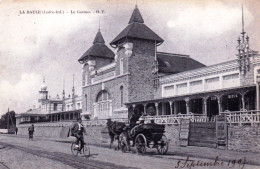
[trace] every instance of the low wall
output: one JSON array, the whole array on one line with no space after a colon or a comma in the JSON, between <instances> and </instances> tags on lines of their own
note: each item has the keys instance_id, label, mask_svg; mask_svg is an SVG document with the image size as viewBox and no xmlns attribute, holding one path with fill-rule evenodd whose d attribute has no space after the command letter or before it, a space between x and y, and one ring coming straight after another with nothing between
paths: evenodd
<instances>
[{"instance_id":1,"label":"low wall","mask_svg":"<svg viewBox=\"0 0 260 169\"><path fill-rule=\"evenodd\" d=\"M48 125L42 126L44 125L38 126L40 125L35 124L34 128L35 132L34 131L34 136L41 137L61 138L65 138L68 136L70 125L63 126L58 124L55 126L46 126ZM111 142L108 140L110 140L106 126L86 126L85 128L88 136L86 137L93 140L97 143L107 143ZM178 125L166 125L165 132L166 137L170 140L170 144L173 145L179 145L179 130L180 126ZM28 129L29 125L18 125L18 135L24 135L28 136Z\"/></svg>"},{"instance_id":2,"label":"low wall","mask_svg":"<svg viewBox=\"0 0 260 169\"><path fill-rule=\"evenodd\" d=\"M228 129L228 149L231 150L243 151L260 152L260 126L229 126Z\"/></svg>"},{"instance_id":3,"label":"low wall","mask_svg":"<svg viewBox=\"0 0 260 169\"><path fill-rule=\"evenodd\" d=\"M179 137L180 133L179 135L180 131L180 125L166 125L165 132L166 137L170 140L170 144L172 145L179 146L180 144Z\"/></svg>"},{"instance_id":4,"label":"low wall","mask_svg":"<svg viewBox=\"0 0 260 169\"><path fill-rule=\"evenodd\" d=\"M56 138L65 137L64 135L63 137L64 129L67 127L52 126L36 126L34 127L35 133L34 131L34 136L41 137L47 137ZM28 126L18 126L18 135L28 135ZM67 126L68 130L69 132L69 127L68 128ZM62 133L63 135L61 135Z\"/></svg>"}]
</instances>

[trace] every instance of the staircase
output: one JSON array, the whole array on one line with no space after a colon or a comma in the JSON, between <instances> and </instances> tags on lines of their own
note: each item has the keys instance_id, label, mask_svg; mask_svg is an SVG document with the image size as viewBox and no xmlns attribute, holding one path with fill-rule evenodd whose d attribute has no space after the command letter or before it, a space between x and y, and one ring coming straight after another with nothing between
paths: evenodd
<instances>
[{"instance_id":1,"label":"staircase","mask_svg":"<svg viewBox=\"0 0 260 169\"><path fill-rule=\"evenodd\" d=\"M197 122L194 122L190 123L190 128L189 132L188 145L191 146L209 147L214 148L216 147L216 123L212 122L203 122L199 123Z\"/></svg>"}]
</instances>

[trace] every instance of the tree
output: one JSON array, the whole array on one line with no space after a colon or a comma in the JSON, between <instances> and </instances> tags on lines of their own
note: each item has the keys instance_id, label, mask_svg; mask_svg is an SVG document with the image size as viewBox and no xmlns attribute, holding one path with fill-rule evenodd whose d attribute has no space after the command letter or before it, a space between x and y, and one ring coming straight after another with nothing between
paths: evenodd
<instances>
[{"instance_id":1,"label":"tree","mask_svg":"<svg viewBox=\"0 0 260 169\"><path fill-rule=\"evenodd\" d=\"M7 129L8 125L8 121L9 123L9 129L11 126L15 126L16 124L15 112L13 111L9 111L11 112L8 112L5 114L1 116L0 123L0 128L5 129Z\"/></svg>"}]
</instances>

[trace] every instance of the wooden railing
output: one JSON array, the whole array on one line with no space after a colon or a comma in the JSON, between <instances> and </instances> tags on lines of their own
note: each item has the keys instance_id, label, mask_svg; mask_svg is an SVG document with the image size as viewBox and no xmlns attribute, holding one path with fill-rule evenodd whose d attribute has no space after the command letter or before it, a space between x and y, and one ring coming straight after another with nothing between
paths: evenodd
<instances>
[{"instance_id":1,"label":"wooden railing","mask_svg":"<svg viewBox=\"0 0 260 169\"><path fill-rule=\"evenodd\" d=\"M222 112L219 114L224 114L226 116L228 125L259 125L260 123L260 110L252 110L248 111L236 111L232 112L228 111Z\"/></svg>"},{"instance_id":2,"label":"wooden railing","mask_svg":"<svg viewBox=\"0 0 260 169\"><path fill-rule=\"evenodd\" d=\"M34 126L51 127L57 127L70 126L75 122L76 122L76 120L74 121L60 121L50 122L34 123ZM83 125L86 126L105 126L107 122L107 120L105 119L99 119L95 120L82 120ZM127 124L128 123L128 119L126 118L111 118L112 121L116 121L123 122ZM17 126L22 127L27 127L31 126L31 123L26 123L28 124L20 124Z\"/></svg>"},{"instance_id":3,"label":"wooden railing","mask_svg":"<svg viewBox=\"0 0 260 169\"><path fill-rule=\"evenodd\" d=\"M142 118L144 118L146 122L148 122L152 120L154 120L155 123L160 124L180 124L182 119L190 119L191 122L208 122L209 120L209 118L205 116L198 114L179 114L177 115L167 115L151 116L146 116Z\"/></svg>"}]
</instances>

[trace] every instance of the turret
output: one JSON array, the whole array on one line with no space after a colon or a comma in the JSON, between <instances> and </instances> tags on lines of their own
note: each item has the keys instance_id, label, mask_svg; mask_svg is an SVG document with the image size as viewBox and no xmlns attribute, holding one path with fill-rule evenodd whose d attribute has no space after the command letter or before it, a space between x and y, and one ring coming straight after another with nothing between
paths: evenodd
<instances>
[{"instance_id":1,"label":"turret","mask_svg":"<svg viewBox=\"0 0 260 169\"><path fill-rule=\"evenodd\" d=\"M48 99L48 95L47 86L45 83L45 79L43 76L43 82L41 86L40 85L39 97L38 101L40 104L39 108L40 107L44 104L44 101L45 103Z\"/></svg>"},{"instance_id":2,"label":"turret","mask_svg":"<svg viewBox=\"0 0 260 169\"><path fill-rule=\"evenodd\" d=\"M115 72L125 72L130 75L129 82L129 88L130 93L129 102L134 101L145 100L153 98L152 92L154 89L154 80L158 78L154 76L158 74L158 69L155 69L155 65L158 65L156 56L157 46L163 43L163 39L158 36L158 35L145 25L141 14L137 6L136 6L128 23L128 26L109 44L116 49L117 53L115 59L117 63L117 69L122 69L123 66L123 71L121 70Z\"/></svg>"}]
</instances>

